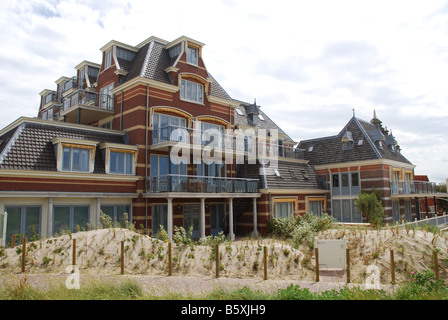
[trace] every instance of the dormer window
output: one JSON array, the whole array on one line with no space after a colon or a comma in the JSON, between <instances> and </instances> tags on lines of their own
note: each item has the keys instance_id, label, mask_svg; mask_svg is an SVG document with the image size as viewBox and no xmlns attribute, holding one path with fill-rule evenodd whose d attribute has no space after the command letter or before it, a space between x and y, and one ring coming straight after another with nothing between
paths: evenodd
<instances>
[{"instance_id":1,"label":"dormer window","mask_svg":"<svg viewBox=\"0 0 448 320\"><path fill-rule=\"evenodd\" d=\"M135 174L135 171L137 159L137 153L138 149L136 146L117 144L107 143L103 143L99 146L103 153L103 157L105 160L106 166L105 168L106 174L118 174L131 175Z\"/></svg>"},{"instance_id":2,"label":"dormer window","mask_svg":"<svg viewBox=\"0 0 448 320\"><path fill-rule=\"evenodd\" d=\"M198 60L199 52L197 48L193 47L188 47L187 52L187 63L189 63L194 65L198 65Z\"/></svg>"},{"instance_id":3,"label":"dormer window","mask_svg":"<svg viewBox=\"0 0 448 320\"><path fill-rule=\"evenodd\" d=\"M61 138L57 137L52 140L53 145L55 146L55 150L57 161L57 171L81 172L92 173L94 169L94 160L97 141L80 140L67 138Z\"/></svg>"},{"instance_id":4,"label":"dormer window","mask_svg":"<svg viewBox=\"0 0 448 320\"><path fill-rule=\"evenodd\" d=\"M344 134L342 138L342 150L349 150L353 148L353 143L354 145L352 134L351 132L347 130Z\"/></svg>"},{"instance_id":5,"label":"dormer window","mask_svg":"<svg viewBox=\"0 0 448 320\"><path fill-rule=\"evenodd\" d=\"M107 51L106 50L105 57L105 65L104 69L107 69L111 67L112 61L112 49L111 49Z\"/></svg>"},{"instance_id":6,"label":"dormer window","mask_svg":"<svg viewBox=\"0 0 448 320\"><path fill-rule=\"evenodd\" d=\"M203 91L204 93L203 85L198 83L182 79L181 82L181 91L180 95L182 100L186 100L192 102L203 103Z\"/></svg>"}]
</instances>

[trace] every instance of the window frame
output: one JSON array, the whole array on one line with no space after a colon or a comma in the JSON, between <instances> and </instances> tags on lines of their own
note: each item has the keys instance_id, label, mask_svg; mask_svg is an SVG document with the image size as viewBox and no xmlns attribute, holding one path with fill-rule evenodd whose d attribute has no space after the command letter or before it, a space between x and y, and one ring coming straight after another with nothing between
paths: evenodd
<instances>
[{"instance_id":1,"label":"window frame","mask_svg":"<svg viewBox=\"0 0 448 320\"><path fill-rule=\"evenodd\" d=\"M273 218L288 218L294 216L298 211L298 199L294 198L275 198L273 201L273 210L272 214ZM278 208L282 207L286 205L286 216L283 215L282 212L278 212Z\"/></svg>"},{"instance_id":2,"label":"window frame","mask_svg":"<svg viewBox=\"0 0 448 320\"><path fill-rule=\"evenodd\" d=\"M109 69L112 65L112 48L108 50L105 53L105 57L104 70L105 70Z\"/></svg>"},{"instance_id":3,"label":"window frame","mask_svg":"<svg viewBox=\"0 0 448 320\"><path fill-rule=\"evenodd\" d=\"M101 204L101 212L103 212L103 214L108 215L112 220L113 225L117 224L115 223L120 223L119 214L122 214L127 213L128 215L128 222L131 222L131 218L132 214L131 212L132 208L132 205L128 204ZM106 207L111 208L112 208L112 216L105 212L104 210ZM119 212L120 207L127 207L127 211L121 212ZM120 226L123 227L123 225Z\"/></svg>"},{"instance_id":4,"label":"window frame","mask_svg":"<svg viewBox=\"0 0 448 320\"><path fill-rule=\"evenodd\" d=\"M38 213L38 224L36 232L40 237L42 228L42 205L4 205L4 211L8 213L8 216L6 226L6 235L5 244L12 238L8 234L8 223L10 223L10 212L11 208L16 209L20 209L19 234L23 234L27 238L27 209L30 208L37 208L39 212ZM3 220L3 217L0 218Z\"/></svg>"},{"instance_id":5,"label":"window frame","mask_svg":"<svg viewBox=\"0 0 448 320\"><path fill-rule=\"evenodd\" d=\"M69 210L69 222L68 229L73 233L78 231L74 231L75 223L74 225L75 217L75 208L83 208L87 209L87 214L86 231L90 221L90 205L85 205L79 204L81 205L53 205L52 229L52 234L55 234L56 230L55 231L56 213L56 209L61 208L68 208Z\"/></svg>"},{"instance_id":6,"label":"window frame","mask_svg":"<svg viewBox=\"0 0 448 320\"><path fill-rule=\"evenodd\" d=\"M198 66L199 58L199 49L195 47L191 46L187 46L187 50L186 61L187 63L196 66ZM192 55L192 52L194 52L194 55Z\"/></svg>"},{"instance_id":7,"label":"window frame","mask_svg":"<svg viewBox=\"0 0 448 320\"><path fill-rule=\"evenodd\" d=\"M203 84L191 81L185 79L181 79L181 83L180 98L183 102L184 101L200 104L203 105L204 103L204 86ZM196 99L191 99L191 95L189 98L188 96L189 92L188 85L192 86L190 85L196 86L195 90L196 94ZM192 92L189 93L192 94Z\"/></svg>"},{"instance_id":8,"label":"window frame","mask_svg":"<svg viewBox=\"0 0 448 320\"><path fill-rule=\"evenodd\" d=\"M62 145L62 171L71 172L90 172L90 162L89 160L91 156L91 150L88 148L79 147L71 146L66 146ZM74 168L75 158L75 151L79 152L78 161L77 165L79 169ZM66 166L66 150L69 150L69 158L68 169ZM84 168L83 162L85 161L86 167L84 171L83 166ZM87 159L81 159L85 157ZM87 152L87 155L84 154Z\"/></svg>"}]
</instances>

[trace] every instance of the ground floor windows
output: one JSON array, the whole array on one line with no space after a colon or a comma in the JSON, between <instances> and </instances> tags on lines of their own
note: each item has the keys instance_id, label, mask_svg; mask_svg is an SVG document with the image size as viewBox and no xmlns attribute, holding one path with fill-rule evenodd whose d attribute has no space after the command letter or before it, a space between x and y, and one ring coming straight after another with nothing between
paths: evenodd
<instances>
[{"instance_id":1,"label":"ground floor windows","mask_svg":"<svg viewBox=\"0 0 448 320\"><path fill-rule=\"evenodd\" d=\"M12 234L20 234L24 235L27 239L31 239L33 237L37 235L37 238L40 234L41 216L41 206L6 206L5 209L8 215L7 218L7 228L6 237L8 243L12 239Z\"/></svg>"},{"instance_id":2,"label":"ground floor windows","mask_svg":"<svg viewBox=\"0 0 448 320\"><path fill-rule=\"evenodd\" d=\"M101 207L101 211L105 214L110 217L113 224L117 224L122 227L126 225L126 222L129 222L131 218L130 210L130 206L128 205L102 205Z\"/></svg>"},{"instance_id":3,"label":"ground floor windows","mask_svg":"<svg viewBox=\"0 0 448 320\"><path fill-rule=\"evenodd\" d=\"M54 206L54 210L53 231L54 234L61 234L65 232L69 231L73 233L78 231L87 230L89 222L89 206Z\"/></svg>"},{"instance_id":4,"label":"ground floor windows","mask_svg":"<svg viewBox=\"0 0 448 320\"><path fill-rule=\"evenodd\" d=\"M219 233L220 232L224 230L225 218L226 217L225 213L226 205L224 204L212 204L210 207L211 229L211 234L214 235L218 235Z\"/></svg>"},{"instance_id":5,"label":"ground floor windows","mask_svg":"<svg viewBox=\"0 0 448 320\"><path fill-rule=\"evenodd\" d=\"M186 231L189 232L191 227L192 227L192 238L199 238L200 236L200 205L198 204L185 204L183 208L183 226Z\"/></svg>"},{"instance_id":6,"label":"ground floor windows","mask_svg":"<svg viewBox=\"0 0 448 320\"><path fill-rule=\"evenodd\" d=\"M297 199L274 199L274 218L287 218L293 216L297 209L297 205L298 203Z\"/></svg>"},{"instance_id":7,"label":"ground floor windows","mask_svg":"<svg viewBox=\"0 0 448 320\"><path fill-rule=\"evenodd\" d=\"M337 221L344 222L349 222L362 223L362 218L361 213L354 205L354 199L344 199L340 200L332 200L332 206L333 216Z\"/></svg>"},{"instance_id":8,"label":"ground floor windows","mask_svg":"<svg viewBox=\"0 0 448 320\"><path fill-rule=\"evenodd\" d=\"M167 229L167 205L152 205L152 234L155 235L159 235L161 231L161 225L166 231Z\"/></svg>"},{"instance_id":9,"label":"ground floor windows","mask_svg":"<svg viewBox=\"0 0 448 320\"><path fill-rule=\"evenodd\" d=\"M326 199L324 198L309 198L307 204L307 212L311 213L317 216L322 216L326 209Z\"/></svg>"}]
</instances>

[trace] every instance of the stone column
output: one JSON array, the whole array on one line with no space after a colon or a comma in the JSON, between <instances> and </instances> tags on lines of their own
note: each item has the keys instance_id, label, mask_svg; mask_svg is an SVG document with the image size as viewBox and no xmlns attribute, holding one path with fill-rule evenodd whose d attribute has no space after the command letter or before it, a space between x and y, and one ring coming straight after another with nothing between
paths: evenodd
<instances>
[{"instance_id":1,"label":"stone column","mask_svg":"<svg viewBox=\"0 0 448 320\"><path fill-rule=\"evenodd\" d=\"M253 198L253 235L254 237L258 237L257 220L257 203L256 198Z\"/></svg>"},{"instance_id":2,"label":"stone column","mask_svg":"<svg viewBox=\"0 0 448 320\"><path fill-rule=\"evenodd\" d=\"M234 229L233 212L233 198L229 198L229 236L231 241L234 241L235 239Z\"/></svg>"},{"instance_id":3,"label":"stone column","mask_svg":"<svg viewBox=\"0 0 448 320\"><path fill-rule=\"evenodd\" d=\"M205 236L205 198L200 198L201 202L200 207L200 238L204 238Z\"/></svg>"},{"instance_id":4,"label":"stone column","mask_svg":"<svg viewBox=\"0 0 448 320\"><path fill-rule=\"evenodd\" d=\"M171 241L173 237L173 209L172 198L167 198L168 203L167 210L167 229L169 240Z\"/></svg>"}]
</instances>

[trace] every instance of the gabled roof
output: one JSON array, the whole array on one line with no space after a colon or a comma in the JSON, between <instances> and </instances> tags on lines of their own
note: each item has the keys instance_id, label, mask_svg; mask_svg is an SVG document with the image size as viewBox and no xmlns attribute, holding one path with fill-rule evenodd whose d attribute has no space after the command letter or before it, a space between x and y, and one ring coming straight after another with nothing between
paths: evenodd
<instances>
[{"instance_id":1,"label":"gabled roof","mask_svg":"<svg viewBox=\"0 0 448 320\"><path fill-rule=\"evenodd\" d=\"M38 120L22 118L22 121L18 121L16 126L10 128L7 132L2 134L0 138L3 142L0 146L0 169L27 170L57 171L55 149L51 140L56 137L105 142L124 144L126 139L125 134L110 130L102 129L98 129L88 126L83 126L79 125L70 127L50 120ZM105 166L102 154L97 146L95 157L94 169L93 173L105 174Z\"/></svg>"},{"instance_id":2,"label":"gabled roof","mask_svg":"<svg viewBox=\"0 0 448 320\"><path fill-rule=\"evenodd\" d=\"M173 84L172 80L169 75L165 70L168 68L173 66L177 59L177 57L170 57L168 48L166 43L157 38L151 38L142 46L141 46L134 59L126 67L128 73L123 83L131 80L137 77L143 77L149 79L158 81L167 84ZM210 74L208 74L211 79L213 79L210 86L210 95L221 99L232 100L228 94Z\"/></svg>"},{"instance_id":3,"label":"gabled roof","mask_svg":"<svg viewBox=\"0 0 448 320\"><path fill-rule=\"evenodd\" d=\"M377 126L369 122L354 117L353 116L343 129L338 135L306 140L300 142L298 147L305 150L305 159L310 161L310 165L318 165L380 159L386 159L411 164L409 160L404 157L398 149L392 151L386 143L396 139L389 137L380 131ZM351 134L354 144L349 148L343 148L342 138L348 130Z\"/></svg>"}]
</instances>

